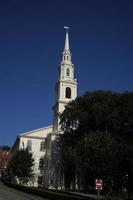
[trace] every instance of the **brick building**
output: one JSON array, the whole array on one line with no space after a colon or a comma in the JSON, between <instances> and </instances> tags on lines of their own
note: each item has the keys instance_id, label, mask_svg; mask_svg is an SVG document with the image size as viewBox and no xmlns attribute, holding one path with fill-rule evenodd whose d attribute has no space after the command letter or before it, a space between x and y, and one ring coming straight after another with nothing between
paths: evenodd
<instances>
[{"instance_id":1,"label":"brick building","mask_svg":"<svg viewBox=\"0 0 133 200\"><path fill-rule=\"evenodd\" d=\"M4 173L6 170L10 160L11 160L11 155L10 148L6 148L6 150L4 147L0 147L0 178L3 172Z\"/></svg>"}]
</instances>

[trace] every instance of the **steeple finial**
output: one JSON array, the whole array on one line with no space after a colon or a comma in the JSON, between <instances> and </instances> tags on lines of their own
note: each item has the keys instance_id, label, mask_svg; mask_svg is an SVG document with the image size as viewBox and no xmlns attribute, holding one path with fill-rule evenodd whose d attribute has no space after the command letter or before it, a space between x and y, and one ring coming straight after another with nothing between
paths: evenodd
<instances>
[{"instance_id":1,"label":"steeple finial","mask_svg":"<svg viewBox=\"0 0 133 200\"><path fill-rule=\"evenodd\" d=\"M64 29L66 29L66 33L65 44L64 50L69 50L69 38L68 31L70 28L66 26L64 26Z\"/></svg>"}]
</instances>

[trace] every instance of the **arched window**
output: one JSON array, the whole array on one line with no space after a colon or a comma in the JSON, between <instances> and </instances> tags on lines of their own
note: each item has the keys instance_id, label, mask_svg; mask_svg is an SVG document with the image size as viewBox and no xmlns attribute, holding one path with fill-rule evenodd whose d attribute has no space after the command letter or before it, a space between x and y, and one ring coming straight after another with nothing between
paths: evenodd
<instances>
[{"instance_id":1,"label":"arched window","mask_svg":"<svg viewBox=\"0 0 133 200\"><path fill-rule=\"evenodd\" d=\"M27 148L30 152L32 149L32 140L27 140Z\"/></svg>"},{"instance_id":2,"label":"arched window","mask_svg":"<svg viewBox=\"0 0 133 200\"><path fill-rule=\"evenodd\" d=\"M69 76L70 76L70 69L68 67L66 70L66 75Z\"/></svg>"},{"instance_id":3,"label":"arched window","mask_svg":"<svg viewBox=\"0 0 133 200\"><path fill-rule=\"evenodd\" d=\"M67 55L67 62L69 58Z\"/></svg>"},{"instance_id":4,"label":"arched window","mask_svg":"<svg viewBox=\"0 0 133 200\"><path fill-rule=\"evenodd\" d=\"M65 93L66 98L70 99L71 97L71 90L68 86L66 89L66 95Z\"/></svg>"}]
</instances>

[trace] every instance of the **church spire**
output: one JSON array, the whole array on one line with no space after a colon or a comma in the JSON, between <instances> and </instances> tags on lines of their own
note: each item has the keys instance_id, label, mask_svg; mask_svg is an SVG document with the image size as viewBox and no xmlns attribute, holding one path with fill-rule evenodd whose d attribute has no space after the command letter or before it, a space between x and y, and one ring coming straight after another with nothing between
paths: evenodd
<instances>
[{"instance_id":1,"label":"church spire","mask_svg":"<svg viewBox=\"0 0 133 200\"><path fill-rule=\"evenodd\" d=\"M65 27L67 26L63 27L66 29L66 33L65 44L64 50L69 50L69 37L68 33L69 27Z\"/></svg>"},{"instance_id":2,"label":"church spire","mask_svg":"<svg viewBox=\"0 0 133 200\"><path fill-rule=\"evenodd\" d=\"M69 47L69 42L68 27L64 27L66 30L65 43L62 55L62 58L61 63L59 67L59 75L58 80L56 84L55 90L56 94L56 102L53 108L54 112L54 116L53 131L59 131L60 129L60 121L59 114L62 113L65 108L66 104L70 101L74 100L77 96L77 82L75 78L74 77L74 65L71 60L71 53Z\"/></svg>"},{"instance_id":3,"label":"church spire","mask_svg":"<svg viewBox=\"0 0 133 200\"><path fill-rule=\"evenodd\" d=\"M64 27L66 30L65 44L63 52L62 61L63 63L67 63L71 64L71 53L69 47L69 34L68 33L69 27L64 26Z\"/></svg>"}]
</instances>

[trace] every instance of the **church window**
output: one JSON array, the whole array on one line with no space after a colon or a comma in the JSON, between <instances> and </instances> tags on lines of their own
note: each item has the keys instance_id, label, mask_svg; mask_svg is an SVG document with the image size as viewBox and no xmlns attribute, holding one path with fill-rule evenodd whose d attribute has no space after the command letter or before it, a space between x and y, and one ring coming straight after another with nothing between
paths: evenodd
<instances>
[{"instance_id":1,"label":"church window","mask_svg":"<svg viewBox=\"0 0 133 200\"><path fill-rule=\"evenodd\" d=\"M24 150L24 142L22 140L22 146Z\"/></svg>"},{"instance_id":2,"label":"church window","mask_svg":"<svg viewBox=\"0 0 133 200\"><path fill-rule=\"evenodd\" d=\"M71 90L68 86L66 89L66 95L65 93L66 98L70 99L71 97Z\"/></svg>"},{"instance_id":3,"label":"church window","mask_svg":"<svg viewBox=\"0 0 133 200\"><path fill-rule=\"evenodd\" d=\"M67 57L67 62L68 60L68 55Z\"/></svg>"},{"instance_id":4,"label":"church window","mask_svg":"<svg viewBox=\"0 0 133 200\"><path fill-rule=\"evenodd\" d=\"M43 182L43 176L38 176L38 185L41 186L42 186Z\"/></svg>"},{"instance_id":5,"label":"church window","mask_svg":"<svg viewBox=\"0 0 133 200\"><path fill-rule=\"evenodd\" d=\"M45 141L41 141L40 147L40 151L44 151L45 149Z\"/></svg>"},{"instance_id":6,"label":"church window","mask_svg":"<svg viewBox=\"0 0 133 200\"><path fill-rule=\"evenodd\" d=\"M64 59L65 61L65 57L64 55Z\"/></svg>"},{"instance_id":7,"label":"church window","mask_svg":"<svg viewBox=\"0 0 133 200\"><path fill-rule=\"evenodd\" d=\"M40 158L39 163L39 168L43 168L44 164L44 158Z\"/></svg>"},{"instance_id":8,"label":"church window","mask_svg":"<svg viewBox=\"0 0 133 200\"><path fill-rule=\"evenodd\" d=\"M70 69L68 67L66 70L66 75L69 76L70 76Z\"/></svg>"},{"instance_id":9,"label":"church window","mask_svg":"<svg viewBox=\"0 0 133 200\"><path fill-rule=\"evenodd\" d=\"M30 152L32 149L32 140L27 140L27 148Z\"/></svg>"}]
</instances>

